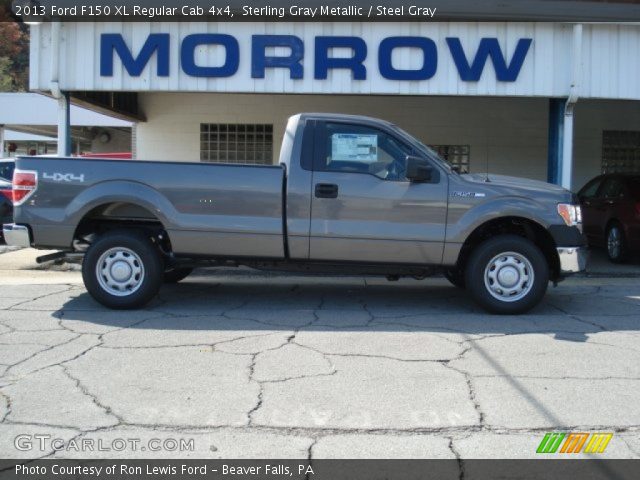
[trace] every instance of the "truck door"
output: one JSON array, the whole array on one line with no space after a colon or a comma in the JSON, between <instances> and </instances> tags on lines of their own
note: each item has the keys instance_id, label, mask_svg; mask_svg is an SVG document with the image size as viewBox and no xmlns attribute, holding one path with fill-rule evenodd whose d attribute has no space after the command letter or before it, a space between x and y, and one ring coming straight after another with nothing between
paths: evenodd
<instances>
[{"instance_id":1,"label":"truck door","mask_svg":"<svg viewBox=\"0 0 640 480\"><path fill-rule=\"evenodd\" d=\"M619 177L613 176L611 177L606 177L598 191L596 199L593 201L590 209L594 219L594 232L600 240L602 244L606 246L607 239L606 239L608 223L623 198L622 196L624 189L623 183Z\"/></svg>"},{"instance_id":2,"label":"truck door","mask_svg":"<svg viewBox=\"0 0 640 480\"><path fill-rule=\"evenodd\" d=\"M405 163L407 155L416 155L414 150L391 132L374 127L338 122L318 122L314 145L314 167L312 183L311 227L310 232L310 259L315 260L332 260L379 263L439 264L442 258L447 214L447 177L437 166L433 166L434 176L430 182L412 183L405 178Z\"/></svg>"}]
</instances>

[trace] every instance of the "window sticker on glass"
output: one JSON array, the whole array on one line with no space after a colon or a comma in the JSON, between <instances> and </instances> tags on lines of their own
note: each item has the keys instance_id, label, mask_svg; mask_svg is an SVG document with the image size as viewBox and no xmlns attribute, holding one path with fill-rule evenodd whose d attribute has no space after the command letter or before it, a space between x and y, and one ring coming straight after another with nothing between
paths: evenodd
<instances>
[{"instance_id":1,"label":"window sticker on glass","mask_svg":"<svg viewBox=\"0 0 640 480\"><path fill-rule=\"evenodd\" d=\"M358 134L336 133L331 136L331 142L332 148L331 159L334 161L351 161L374 162L378 161L378 136L375 134Z\"/></svg>"}]
</instances>

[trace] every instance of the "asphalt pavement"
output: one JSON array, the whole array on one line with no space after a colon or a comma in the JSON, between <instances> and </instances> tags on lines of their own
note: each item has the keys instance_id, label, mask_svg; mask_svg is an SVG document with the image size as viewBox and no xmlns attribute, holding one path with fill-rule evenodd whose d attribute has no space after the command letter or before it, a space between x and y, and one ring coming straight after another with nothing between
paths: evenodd
<instances>
[{"instance_id":1,"label":"asphalt pavement","mask_svg":"<svg viewBox=\"0 0 640 480\"><path fill-rule=\"evenodd\" d=\"M525 316L495 316L484 313L462 292L441 279L390 281L359 277L315 277L260 274L248 271L200 270L179 285L164 286L158 299L141 311L109 311L92 300L83 288L77 268L36 269L33 252L26 250L0 253L0 458L60 457L311 458L533 458L546 432L613 432L603 458L640 458L640 280L633 266L621 274L573 278L550 290L541 305ZM151 448L151 439L159 440L161 449ZM172 450L182 440L186 447Z\"/></svg>"}]
</instances>

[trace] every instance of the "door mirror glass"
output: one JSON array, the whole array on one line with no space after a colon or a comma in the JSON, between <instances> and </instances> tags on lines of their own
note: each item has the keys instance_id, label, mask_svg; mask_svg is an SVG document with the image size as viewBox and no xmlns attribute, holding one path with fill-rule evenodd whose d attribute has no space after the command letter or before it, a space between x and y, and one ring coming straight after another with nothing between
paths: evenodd
<instances>
[{"instance_id":1,"label":"door mirror glass","mask_svg":"<svg viewBox=\"0 0 640 480\"><path fill-rule=\"evenodd\" d=\"M406 178L412 182L426 182L431 181L433 174L433 170L428 161L422 158L414 156L406 156Z\"/></svg>"}]
</instances>

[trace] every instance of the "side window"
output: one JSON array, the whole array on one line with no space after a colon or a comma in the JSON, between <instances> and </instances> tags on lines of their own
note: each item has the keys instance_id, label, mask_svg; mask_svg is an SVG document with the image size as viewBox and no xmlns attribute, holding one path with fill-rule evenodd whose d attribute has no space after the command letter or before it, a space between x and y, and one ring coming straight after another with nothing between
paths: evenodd
<instances>
[{"instance_id":1,"label":"side window","mask_svg":"<svg viewBox=\"0 0 640 480\"><path fill-rule=\"evenodd\" d=\"M594 198L602 182L602 178L596 178L585 185L578 193L579 197L590 198Z\"/></svg>"},{"instance_id":2,"label":"side window","mask_svg":"<svg viewBox=\"0 0 640 480\"><path fill-rule=\"evenodd\" d=\"M1 177L10 181L12 180L14 167L15 167L15 163L13 162L0 162L0 177Z\"/></svg>"},{"instance_id":3,"label":"side window","mask_svg":"<svg viewBox=\"0 0 640 480\"><path fill-rule=\"evenodd\" d=\"M607 178L604 182L599 192L599 197L608 198L618 198L622 195L624 190L622 182L616 178Z\"/></svg>"},{"instance_id":4,"label":"side window","mask_svg":"<svg viewBox=\"0 0 640 480\"><path fill-rule=\"evenodd\" d=\"M630 194L631 197L636 201L640 201L640 177L633 177L629 179L628 186Z\"/></svg>"},{"instance_id":5,"label":"side window","mask_svg":"<svg viewBox=\"0 0 640 480\"><path fill-rule=\"evenodd\" d=\"M410 151L392 136L382 131L362 126L334 123L326 123L326 145L324 163L323 167L327 171L362 173L374 175L384 180L397 181L405 180L405 160Z\"/></svg>"}]
</instances>

